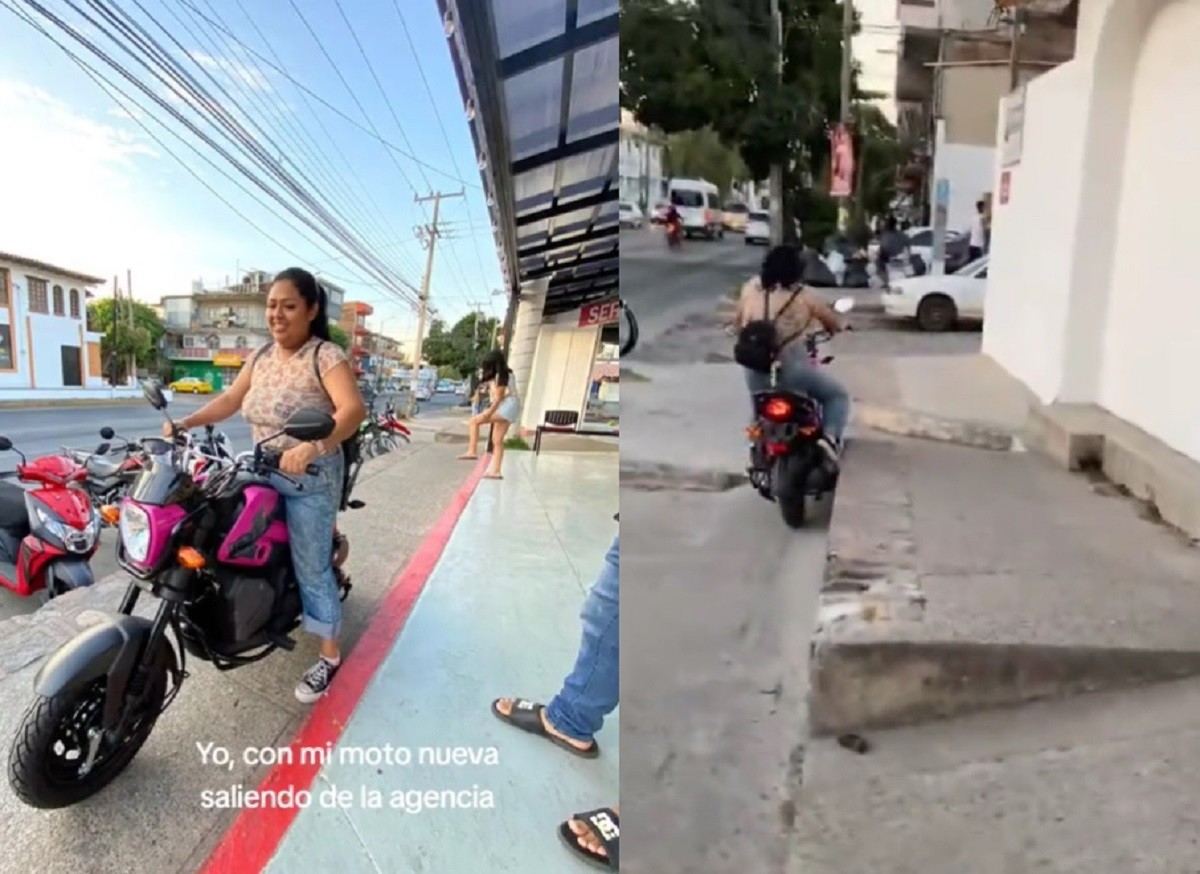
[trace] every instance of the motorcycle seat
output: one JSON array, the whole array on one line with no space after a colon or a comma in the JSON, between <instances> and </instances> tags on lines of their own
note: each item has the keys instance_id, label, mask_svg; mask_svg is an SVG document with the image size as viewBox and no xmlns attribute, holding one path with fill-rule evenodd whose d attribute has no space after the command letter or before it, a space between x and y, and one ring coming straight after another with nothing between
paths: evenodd
<instances>
[{"instance_id":1,"label":"motorcycle seat","mask_svg":"<svg viewBox=\"0 0 1200 874\"><path fill-rule=\"evenodd\" d=\"M5 481L0 481L0 528L18 539L22 539L29 534L31 530L25 500L25 490L19 486Z\"/></svg>"}]
</instances>

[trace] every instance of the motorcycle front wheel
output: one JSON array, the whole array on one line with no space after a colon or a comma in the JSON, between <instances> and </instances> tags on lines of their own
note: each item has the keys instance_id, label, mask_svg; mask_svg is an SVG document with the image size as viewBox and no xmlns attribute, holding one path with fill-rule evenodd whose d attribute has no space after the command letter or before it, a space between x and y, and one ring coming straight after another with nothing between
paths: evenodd
<instances>
[{"instance_id":1,"label":"motorcycle front wheel","mask_svg":"<svg viewBox=\"0 0 1200 874\"><path fill-rule=\"evenodd\" d=\"M100 731L107 676L102 676L79 689L53 696L38 696L25 713L10 751L8 774L11 787L19 799L28 806L41 809L55 809L74 805L98 793L126 768L147 740L161 712L167 691L168 669L165 659L159 659L147 680L151 687L126 735L113 744L104 740L90 768L85 768L91 732Z\"/></svg>"}]
</instances>

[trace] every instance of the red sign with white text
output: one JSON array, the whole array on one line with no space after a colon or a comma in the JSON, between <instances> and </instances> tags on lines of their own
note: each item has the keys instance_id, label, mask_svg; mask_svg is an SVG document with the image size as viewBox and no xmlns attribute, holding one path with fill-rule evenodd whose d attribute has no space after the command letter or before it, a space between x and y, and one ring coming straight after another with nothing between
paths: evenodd
<instances>
[{"instance_id":1,"label":"red sign with white text","mask_svg":"<svg viewBox=\"0 0 1200 874\"><path fill-rule=\"evenodd\" d=\"M579 327L586 327L611 324L619 321L619 311L620 305L617 299L603 302L590 304L582 307L580 312Z\"/></svg>"}]
</instances>

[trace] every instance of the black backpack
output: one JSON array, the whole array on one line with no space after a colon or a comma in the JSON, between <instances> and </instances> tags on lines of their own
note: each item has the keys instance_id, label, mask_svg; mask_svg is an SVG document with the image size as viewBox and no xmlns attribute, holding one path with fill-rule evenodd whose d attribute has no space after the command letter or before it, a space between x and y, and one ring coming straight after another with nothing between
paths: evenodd
<instances>
[{"instance_id":1,"label":"black backpack","mask_svg":"<svg viewBox=\"0 0 1200 874\"><path fill-rule=\"evenodd\" d=\"M778 339L775 322L800 294L802 287L797 287L774 319L770 318L770 293L764 289L764 318L749 322L740 330L734 349L734 359L740 365L758 373L769 373L773 364L784 347L798 337L803 331L798 332L782 341Z\"/></svg>"}]
</instances>

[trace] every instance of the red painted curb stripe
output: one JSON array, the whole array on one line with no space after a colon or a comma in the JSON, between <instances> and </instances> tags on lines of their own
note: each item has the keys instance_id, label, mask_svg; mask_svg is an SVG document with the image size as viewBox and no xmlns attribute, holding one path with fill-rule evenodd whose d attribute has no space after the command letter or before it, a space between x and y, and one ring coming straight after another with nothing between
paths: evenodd
<instances>
[{"instance_id":1,"label":"red painted curb stripe","mask_svg":"<svg viewBox=\"0 0 1200 874\"><path fill-rule=\"evenodd\" d=\"M275 765L257 788L261 791L294 789L309 790L321 766L317 763L299 763L299 749L335 745L348 723L367 686L397 638L440 557L458 521L491 459L483 456L458 490L444 512L387 592L377 612L344 663L328 693L317 702L292 741L294 763ZM299 808L244 808L200 870L199 874L248 874L264 869L296 817Z\"/></svg>"}]
</instances>

